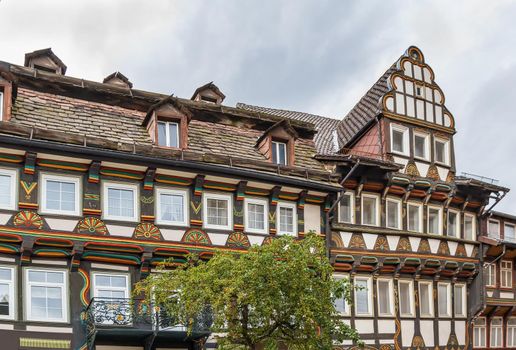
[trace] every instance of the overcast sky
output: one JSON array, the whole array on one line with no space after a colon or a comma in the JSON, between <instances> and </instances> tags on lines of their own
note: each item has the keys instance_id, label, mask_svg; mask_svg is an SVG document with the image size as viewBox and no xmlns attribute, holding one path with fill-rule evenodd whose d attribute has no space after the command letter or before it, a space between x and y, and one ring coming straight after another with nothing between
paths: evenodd
<instances>
[{"instance_id":1,"label":"overcast sky","mask_svg":"<svg viewBox=\"0 0 516 350\"><path fill-rule=\"evenodd\" d=\"M387 1L302 0L280 1L267 0L143 1L69 0L51 1L0 0L0 60L23 64L24 53L49 46L68 66L67 75L98 81L118 69L133 82L135 88L161 92L189 98L196 87L213 80L227 96L225 104L233 105L237 102L302 111L341 119L384 71L412 44L420 47L436 75L436 81L445 93L447 107L454 115L458 132L454 138L458 173L468 172L499 179L501 184L515 189L497 208L516 214L516 128L514 106L516 102L516 1L423 1Z\"/></svg>"}]
</instances>

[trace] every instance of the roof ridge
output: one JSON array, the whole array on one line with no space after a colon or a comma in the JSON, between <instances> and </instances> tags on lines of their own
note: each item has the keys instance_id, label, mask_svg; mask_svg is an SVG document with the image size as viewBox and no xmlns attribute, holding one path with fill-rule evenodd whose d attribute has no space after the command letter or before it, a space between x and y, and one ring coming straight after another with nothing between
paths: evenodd
<instances>
[{"instance_id":1,"label":"roof ridge","mask_svg":"<svg viewBox=\"0 0 516 350\"><path fill-rule=\"evenodd\" d=\"M341 121L338 119L326 116L322 116L322 115L305 112L293 110L284 109L280 108L267 107L255 105L239 102L236 103L236 108L246 108L244 107L258 108L268 110L272 110L281 112L294 113L299 113L317 117L322 118L333 121Z\"/></svg>"}]
</instances>

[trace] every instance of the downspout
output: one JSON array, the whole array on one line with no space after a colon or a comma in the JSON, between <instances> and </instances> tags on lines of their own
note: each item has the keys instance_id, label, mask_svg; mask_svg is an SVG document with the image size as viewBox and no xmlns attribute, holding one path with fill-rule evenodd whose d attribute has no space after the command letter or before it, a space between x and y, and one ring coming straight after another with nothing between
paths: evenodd
<instances>
[{"instance_id":1,"label":"downspout","mask_svg":"<svg viewBox=\"0 0 516 350\"><path fill-rule=\"evenodd\" d=\"M504 191L501 197L496 198L494 203L482 214L482 217L486 217L489 213L489 216L494 207L506 196L507 192Z\"/></svg>"},{"instance_id":2,"label":"downspout","mask_svg":"<svg viewBox=\"0 0 516 350\"><path fill-rule=\"evenodd\" d=\"M330 217L342 200L345 191L344 184L347 179L351 176L358 167L360 163L360 159L358 158L356 163L346 175L340 183L342 188L340 191L337 199L326 213L325 218L325 226L326 248L326 252L329 260L331 256L330 252L331 242L331 226Z\"/></svg>"}]
</instances>

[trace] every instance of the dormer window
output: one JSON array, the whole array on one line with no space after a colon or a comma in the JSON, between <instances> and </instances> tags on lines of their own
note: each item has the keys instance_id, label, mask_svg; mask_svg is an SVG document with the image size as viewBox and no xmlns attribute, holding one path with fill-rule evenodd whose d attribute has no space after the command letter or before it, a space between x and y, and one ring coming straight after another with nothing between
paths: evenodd
<instances>
[{"instance_id":1,"label":"dormer window","mask_svg":"<svg viewBox=\"0 0 516 350\"><path fill-rule=\"evenodd\" d=\"M168 147L179 148L179 124L176 122L170 122L158 121L158 145L161 146Z\"/></svg>"},{"instance_id":2,"label":"dormer window","mask_svg":"<svg viewBox=\"0 0 516 350\"><path fill-rule=\"evenodd\" d=\"M200 98L200 100L205 102L212 103L216 104L217 103L217 99L215 98L204 95L201 95Z\"/></svg>"},{"instance_id":3,"label":"dormer window","mask_svg":"<svg viewBox=\"0 0 516 350\"><path fill-rule=\"evenodd\" d=\"M50 48L39 50L25 54L25 61L24 65L39 71L52 73L61 75L65 75L67 67L53 52Z\"/></svg>"},{"instance_id":4,"label":"dormer window","mask_svg":"<svg viewBox=\"0 0 516 350\"><path fill-rule=\"evenodd\" d=\"M272 162L276 164L284 165L288 165L287 145L285 142L272 141Z\"/></svg>"},{"instance_id":5,"label":"dormer window","mask_svg":"<svg viewBox=\"0 0 516 350\"><path fill-rule=\"evenodd\" d=\"M194 93L190 100L216 104L221 104L225 98L225 96L216 85L210 82L196 89Z\"/></svg>"}]
</instances>

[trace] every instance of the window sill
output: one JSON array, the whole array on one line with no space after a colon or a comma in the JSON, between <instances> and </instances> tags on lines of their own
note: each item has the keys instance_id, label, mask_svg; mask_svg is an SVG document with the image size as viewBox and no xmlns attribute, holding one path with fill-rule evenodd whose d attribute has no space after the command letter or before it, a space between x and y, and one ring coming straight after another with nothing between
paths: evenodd
<instances>
[{"instance_id":1,"label":"window sill","mask_svg":"<svg viewBox=\"0 0 516 350\"><path fill-rule=\"evenodd\" d=\"M39 213L37 214L48 217L63 218L72 218L76 219L78 218L82 218L81 211L82 213L82 208L80 213L73 213L61 212L63 213L55 212L51 212L41 210L37 212Z\"/></svg>"}]
</instances>

